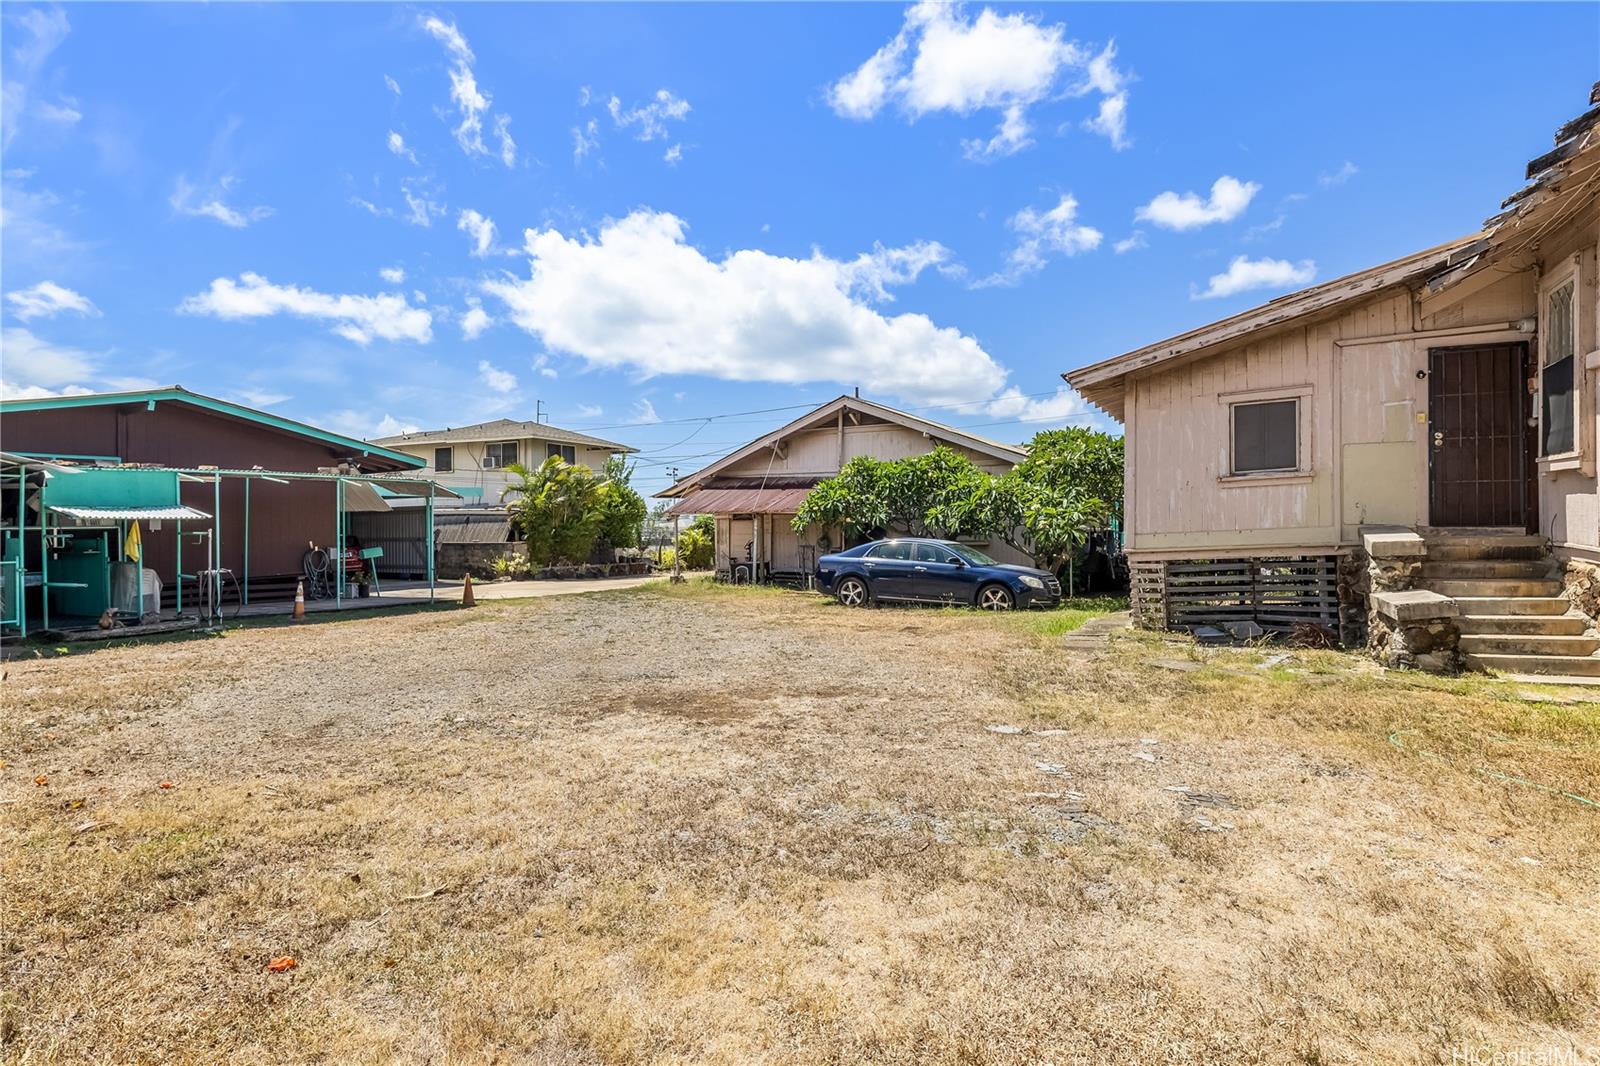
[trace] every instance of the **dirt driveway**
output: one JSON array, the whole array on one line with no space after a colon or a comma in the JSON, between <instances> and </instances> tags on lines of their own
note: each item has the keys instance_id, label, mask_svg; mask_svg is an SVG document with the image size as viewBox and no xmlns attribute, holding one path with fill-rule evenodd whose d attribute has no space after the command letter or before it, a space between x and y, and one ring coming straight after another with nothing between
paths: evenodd
<instances>
[{"instance_id":1,"label":"dirt driveway","mask_svg":"<svg viewBox=\"0 0 1600 1066\"><path fill-rule=\"evenodd\" d=\"M653 588L276 628L7 664L0 750L5 822L3 1026L8 1061L683 1063L1449 1062L1454 1049L1592 1049L1600 1044L1600 811L1571 798L1600 796L1600 716L1589 703L1531 702L1484 684L1382 676L1340 655L1305 653L1275 665L1256 652L1209 657L1151 639L1118 639L1105 654L1066 653L1048 623L930 610L851 612L796 593Z\"/></svg>"}]
</instances>

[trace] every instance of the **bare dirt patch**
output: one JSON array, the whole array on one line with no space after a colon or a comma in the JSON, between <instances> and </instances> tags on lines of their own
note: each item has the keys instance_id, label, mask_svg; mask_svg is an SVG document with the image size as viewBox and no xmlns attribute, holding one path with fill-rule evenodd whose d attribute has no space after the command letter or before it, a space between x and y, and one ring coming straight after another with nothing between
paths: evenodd
<instances>
[{"instance_id":1,"label":"bare dirt patch","mask_svg":"<svg viewBox=\"0 0 1600 1066\"><path fill-rule=\"evenodd\" d=\"M1452 1048L1594 1047L1600 1040L1599 811L1481 770L1600 796L1600 716L1592 704L1526 703L1511 689L1375 675L1349 659L1314 653L1267 671L1247 652L1197 659L1194 671L1152 665L1191 652L1149 640L1121 639L1103 656L1065 655L1050 628L946 611L849 612L797 594L658 589L279 628L9 664L0 734L6 846L3 1019L7 1056L21 1061L700 1062L1449 1061Z\"/></svg>"}]
</instances>

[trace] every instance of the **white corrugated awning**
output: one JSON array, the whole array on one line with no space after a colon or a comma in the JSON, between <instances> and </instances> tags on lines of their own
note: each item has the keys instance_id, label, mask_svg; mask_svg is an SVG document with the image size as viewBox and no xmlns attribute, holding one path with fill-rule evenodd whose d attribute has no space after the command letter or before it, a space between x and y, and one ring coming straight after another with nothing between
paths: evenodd
<instances>
[{"instance_id":1,"label":"white corrugated awning","mask_svg":"<svg viewBox=\"0 0 1600 1066\"><path fill-rule=\"evenodd\" d=\"M77 519L109 521L158 520L207 520L211 518L211 514L184 506L154 508L140 507L118 508L100 508L61 506L49 506L49 510L53 513Z\"/></svg>"}]
</instances>

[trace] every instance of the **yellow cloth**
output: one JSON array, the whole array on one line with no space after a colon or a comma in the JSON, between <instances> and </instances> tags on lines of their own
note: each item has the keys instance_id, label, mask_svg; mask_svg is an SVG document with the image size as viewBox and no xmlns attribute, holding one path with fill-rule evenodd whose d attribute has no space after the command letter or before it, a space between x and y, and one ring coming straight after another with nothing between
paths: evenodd
<instances>
[{"instance_id":1,"label":"yellow cloth","mask_svg":"<svg viewBox=\"0 0 1600 1066\"><path fill-rule=\"evenodd\" d=\"M128 560L139 562L142 550L142 544L139 524L136 520L131 526L124 542L125 555Z\"/></svg>"}]
</instances>

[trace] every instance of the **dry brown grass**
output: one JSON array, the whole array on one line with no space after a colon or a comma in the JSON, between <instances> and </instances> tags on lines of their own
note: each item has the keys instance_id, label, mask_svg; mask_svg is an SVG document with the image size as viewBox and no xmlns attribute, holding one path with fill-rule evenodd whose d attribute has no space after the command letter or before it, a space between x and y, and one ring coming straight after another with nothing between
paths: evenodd
<instances>
[{"instance_id":1,"label":"dry brown grass","mask_svg":"<svg viewBox=\"0 0 1600 1066\"><path fill-rule=\"evenodd\" d=\"M1065 656L1049 631L951 611L848 612L803 596L689 587L270 629L9 664L0 734L6 825L3 1025L8 1058L21 1062L1001 1063L1450 1061L1451 1048L1593 1048L1600 1039L1599 811L1476 768L1600 797L1600 715L1590 703L1527 703L1514 687L1377 674L1353 659L1317 652L1265 671L1256 652L1200 653L1146 637L1122 638L1102 657ZM1024 724L1033 734L991 734L990 723ZM286 953L300 964L278 975L265 962ZM1155 665L1196 656L1197 672Z\"/></svg>"}]
</instances>

